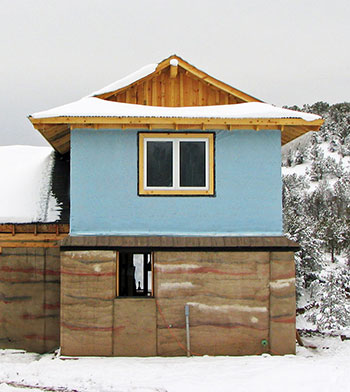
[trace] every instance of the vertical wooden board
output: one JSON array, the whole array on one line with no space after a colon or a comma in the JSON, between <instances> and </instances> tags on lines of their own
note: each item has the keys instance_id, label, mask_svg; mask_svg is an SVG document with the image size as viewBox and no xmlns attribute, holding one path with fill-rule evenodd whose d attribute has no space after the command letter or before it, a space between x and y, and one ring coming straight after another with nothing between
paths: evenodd
<instances>
[{"instance_id":1,"label":"vertical wooden board","mask_svg":"<svg viewBox=\"0 0 350 392\"><path fill-rule=\"evenodd\" d=\"M199 106L198 97L198 85L199 83L197 79L192 79L192 106Z\"/></svg>"},{"instance_id":2,"label":"vertical wooden board","mask_svg":"<svg viewBox=\"0 0 350 392\"><path fill-rule=\"evenodd\" d=\"M114 315L113 338L113 355L118 356L154 356L157 354L156 347L156 306L154 298L118 298L114 300Z\"/></svg>"},{"instance_id":3,"label":"vertical wooden board","mask_svg":"<svg viewBox=\"0 0 350 392\"><path fill-rule=\"evenodd\" d=\"M187 75L186 74L185 85L185 106L191 106L193 105L192 96L193 91L192 88L192 79Z\"/></svg>"},{"instance_id":4,"label":"vertical wooden board","mask_svg":"<svg viewBox=\"0 0 350 392\"><path fill-rule=\"evenodd\" d=\"M208 103L206 104L211 105L215 105L215 93L214 89L213 89L209 87L207 89L207 97Z\"/></svg>"},{"instance_id":5,"label":"vertical wooden board","mask_svg":"<svg viewBox=\"0 0 350 392\"><path fill-rule=\"evenodd\" d=\"M199 81L198 84L198 88L197 92L198 98L198 106L202 106L203 104L203 83Z\"/></svg>"},{"instance_id":6,"label":"vertical wooden board","mask_svg":"<svg viewBox=\"0 0 350 392\"><path fill-rule=\"evenodd\" d=\"M126 101L126 103L130 103L132 102L131 95L131 90L132 89L128 88L125 93L126 93L125 103Z\"/></svg>"},{"instance_id":7,"label":"vertical wooden board","mask_svg":"<svg viewBox=\"0 0 350 392\"><path fill-rule=\"evenodd\" d=\"M162 99L162 85L161 74L159 74L157 80L157 106L163 106Z\"/></svg>"},{"instance_id":8,"label":"vertical wooden board","mask_svg":"<svg viewBox=\"0 0 350 392\"><path fill-rule=\"evenodd\" d=\"M151 82L152 86L151 93L152 98L151 103L152 101L152 106L156 106L158 101L157 95L157 78L158 77L154 76Z\"/></svg>"},{"instance_id":9,"label":"vertical wooden board","mask_svg":"<svg viewBox=\"0 0 350 392\"><path fill-rule=\"evenodd\" d=\"M61 253L61 347L63 355L112 355L113 304L115 293L115 276L116 254L112 251L72 251Z\"/></svg>"},{"instance_id":10,"label":"vertical wooden board","mask_svg":"<svg viewBox=\"0 0 350 392\"><path fill-rule=\"evenodd\" d=\"M144 85L145 84L141 83L136 86L136 96L137 98L136 103L142 105L144 105L145 104L144 99L145 101L144 89Z\"/></svg>"},{"instance_id":11,"label":"vertical wooden board","mask_svg":"<svg viewBox=\"0 0 350 392\"><path fill-rule=\"evenodd\" d=\"M170 79L170 95L170 99L169 106L174 107L175 105L175 79Z\"/></svg>"},{"instance_id":12,"label":"vertical wooden board","mask_svg":"<svg viewBox=\"0 0 350 392\"><path fill-rule=\"evenodd\" d=\"M160 76L160 84L161 84L160 88L161 94L161 106L169 106L169 104L166 100L166 84L165 75L163 71Z\"/></svg>"},{"instance_id":13,"label":"vertical wooden board","mask_svg":"<svg viewBox=\"0 0 350 392\"><path fill-rule=\"evenodd\" d=\"M180 105L181 107L180 100L180 73L178 72L176 77L175 80L175 106L179 107Z\"/></svg>"},{"instance_id":14,"label":"vertical wooden board","mask_svg":"<svg viewBox=\"0 0 350 392\"><path fill-rule=\"evenodd\" d=\"M149 80L146 80L143 85L144 89L144 100L143 104L145 105L149 105L150 100L149 93Z\"/></svg>"},{"instance_id":15,"label":"vertical wooden board","mask_svg":"<svg viewBox=\"0 0 350 392\"><path fill-rule=\"evenodd\" d=\"M224 92L220 91L219 92L219 103L220 105L224 105L226 100L226 96Z\"/></svg>"},{"instance_id":16,"label":"vertical wooden board","mask_svg":"<svg viewBox=\"0 0 350 392\"><path fill-rule=\"evenodd\" d=\"M178 76L179 80L179 100L180 98L179 106L183 107L184 105L184 73L180 71Z\"/></svg>"},{"instance_id":17,"label":"vertical wooden board","mask_svg":"<svg viewBox=\"0 0 350 392\"><path fill-rule=\"evenodd\" d=\"M220 92L217 88L215 91L215 105L219 105L220 103Z\"/></svg>"}]
</instances>

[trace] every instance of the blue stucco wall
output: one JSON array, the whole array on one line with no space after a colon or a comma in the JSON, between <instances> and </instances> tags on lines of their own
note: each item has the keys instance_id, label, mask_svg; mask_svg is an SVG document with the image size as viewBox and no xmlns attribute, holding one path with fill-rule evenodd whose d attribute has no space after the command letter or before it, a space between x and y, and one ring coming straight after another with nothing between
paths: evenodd
<instances>
[{"instance_id":1,"label":"blue stucco wall","mask_svg":"<svg viewBox=\"0 0 350 392\"><path fill-rule=\"evenodd\" d=\"M215 148L216 162L215 180L216 184L216 197L143 197L137 195L138 171L137 131L109 130L90 130L78 129L72 131L71 140L71 235L139 235L282 235L281 191L280 132L275 130L257 132L245 130L216 132Z\"/></svg>"}]
</instances>

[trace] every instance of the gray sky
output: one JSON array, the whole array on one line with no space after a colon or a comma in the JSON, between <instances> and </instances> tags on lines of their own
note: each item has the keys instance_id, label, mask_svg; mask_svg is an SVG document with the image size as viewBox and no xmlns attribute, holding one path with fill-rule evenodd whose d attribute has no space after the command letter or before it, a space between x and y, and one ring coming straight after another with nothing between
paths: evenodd
<instances>
[{"instance_id":1,"label":"gray sky","mask_svg":"<svg viewBox=\"0 0 350 392\"><path fill-rule=\"evenodd\" d=\"M349 48L350 28L350 0L342 0L153 0L0 0L1 17L0 30L1 61L0 66L1 92L0 96L1 112L0 145L17 144L46 145L45 140L32 127L26 116L31 113L47 109L73 101L118 79L149 63L158 62L174 53L215 77L267 102L279 105L311 103L322 100L331 103L350 101L350 52Z\"/></svg>"}]
</instances>

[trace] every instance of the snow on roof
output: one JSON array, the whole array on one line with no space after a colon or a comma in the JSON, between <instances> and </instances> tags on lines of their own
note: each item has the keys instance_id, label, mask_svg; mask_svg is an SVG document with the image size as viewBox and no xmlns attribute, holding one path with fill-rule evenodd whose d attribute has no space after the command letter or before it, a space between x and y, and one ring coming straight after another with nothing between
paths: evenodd
<instances>
[{"instance_id":1,"label":"snow on roof","mask_svg":"<svg viewBox=\"0 0 350 392\"><path fill-rule=\"evenodd\" d=\"M91 97L102 94L118 90L131 84L149 75L155 71L158 65L159 64L150 64L141 68L135 72L130 74L125 77L114 82L108 85L103 88L96 91L90 94L88 97Z\"/></svg>"},{"instance_id":2,"label":"snow on roof","mask_svg":"<svg viewBox=\"0 0 350 392\"><path fill-rule=\"evenodd\" d=\"M1 185L0 202L0 223L21 223L44 222L55 222L59 217L60 213L60 209L51 191L51 175L53 163L53 151L51 147L15 146L0 146L0 181Z\"/></svg>"},{"instance_id":3,"label":"snow on roof","mask_svg":"<svg viewBox=\"0 0 350 392\"><path fill-rule=\"evenodd\" d=\"M131 104L109 101L93 97L86 97L77 101L45 111L39 112L32 114L32 118L69 117L156 117L179 118L233 118L237 119L252 118L295 118L302 119L306 121L313 121L321 118L320 116L277 107L269 104L257 102L244 103L227 105L219 105L192 107L162 107Z\"/></svg>"}]
</instances>

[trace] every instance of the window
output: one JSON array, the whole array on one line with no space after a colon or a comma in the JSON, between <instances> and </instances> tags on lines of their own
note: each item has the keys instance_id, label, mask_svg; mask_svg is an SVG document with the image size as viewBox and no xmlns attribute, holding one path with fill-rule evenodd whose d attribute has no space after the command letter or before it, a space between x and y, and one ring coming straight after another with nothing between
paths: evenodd
<instances>
[{"instance_id":1,"label":"window","mask_svg":"<svg viewBox=\"0 0 350 392\"><path fill-rule=\"evenodd\" d=\"M151 253L146 253L118 252L117 255L116 282L116 293L117 297L122 297L153 296L153 267Z\"/></svg>"},{"instance_id":2,"label":"window","mask_svg":"<svg viewBox=\"0 0 350 392\"><path fill-rule=\"evenodd\" d=\"M190 134L192 133L139 133L139 195L214 195L214 134L210 133Z\"/></svg>"}]
</instances>

